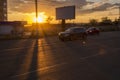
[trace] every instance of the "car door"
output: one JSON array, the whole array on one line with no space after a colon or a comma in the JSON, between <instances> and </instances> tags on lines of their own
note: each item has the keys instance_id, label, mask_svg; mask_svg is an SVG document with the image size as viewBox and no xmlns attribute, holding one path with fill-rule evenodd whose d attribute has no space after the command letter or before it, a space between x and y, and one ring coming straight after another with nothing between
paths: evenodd
<instances>
[{"instance_id":1,"label":"car door","mask_svg":"<svg viewBox=\"0 0 120 80\"><path fill-rule=\"evenodd\" d=\"M74 34L75 39L76 38L80 37L80 32L79 28L76 28L73 30Z\"/></svg>"}]
</instances>

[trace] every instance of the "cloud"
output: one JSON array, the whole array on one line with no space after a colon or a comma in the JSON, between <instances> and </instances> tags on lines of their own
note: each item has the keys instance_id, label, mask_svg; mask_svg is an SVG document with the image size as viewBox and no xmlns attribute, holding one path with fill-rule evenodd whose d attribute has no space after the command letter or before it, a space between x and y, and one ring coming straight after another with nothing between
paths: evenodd
<instances>
[{"instance_id":1,"label":"cloud","mask_svg":"<svg viewBox=\"0 0 120 80\"><path fill-rule=\"evenodd\" d=\"M55 9L57 7L63 6L76 5L78 7L82 6L82 5L86 4L86 0L38 0L38 4L41 8L42 6L42 10L46 8L46 6L47 6L51 7ZM9 10L21 12L25 13L23 12L27 13L26 12L30 13L28 12L33 12L34 10L35 4L33 3L36 3L32 0L10 0L12 1L8 0L9 2Z\"/></svg>"},{"instance_id":2,"label":"cloud","mask_svg":"<svg viewBox=\"0 0 120 80\"><path fill-rule=\"evenodd\" d=\"M53 14L55 12L55 8L65 6L75 5L76 6L76 10L77 14L85 14L92 13L98 11L104 11L110 9L116 8L120 5L119 3L113 4L109 3L108 4L109 0L104 0L96 2L89 2L85 0L38 0L38 7L39 5L38 11L43 12L50 13L48 14ZM14 12L27 13L31 13L35 11L35 4L34 0L8 0L9 2L9 12Z\"/></svg>"},{"instance_id":3,"label":"cloud","mask_svg":"<svg viewBox=\"0 0 120 80\"><path fill-rule=\"evenodd\" d=\"M88 2L87 5L85 5L80 9L85 10L86 10L98 8L102 6L107 3L108 0L101 0L103 1L95 2Z\"/></svg>"},{"instance_id":4,"label":"cloud","mask_svg":"<svg viewBox=\"0 0 120 80\"><path fill-rule=\"evenodd\" d=\"M106 11L111 9L115 9L118 8L119 4L120 6L120 3L113 4L109 3L108 4L108 0L103 0L103 3L102 1L98 2L88 2L87 5L82 6L78 11L80 14L89 14L94 12L98 12L99 10L99 12L102 11Z\"/></svg>"}]
</instances>

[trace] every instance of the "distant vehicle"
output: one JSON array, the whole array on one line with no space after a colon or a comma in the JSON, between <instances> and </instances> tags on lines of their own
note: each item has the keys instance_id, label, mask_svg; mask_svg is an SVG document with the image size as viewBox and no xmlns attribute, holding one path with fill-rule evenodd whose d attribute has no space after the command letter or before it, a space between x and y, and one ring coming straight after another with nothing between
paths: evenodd
<instances>
[{"instance_id":1,"label":"distant vehicle","mask_svg":"<svg viewBox=\"0 0 120 80\"><path fill-rule=\"evenodd\" d=\"M85 40L87 37L86 29L82 27L72 27L70 28L69 28L63 32L60 32L58 35L60 40L62 41L71 40L80 39Z\"/></svg>"},{"instance_id":2,"label":"distant vehicle","mask_svg":"<svg viewBox=\"0 0 120 80\"><path fill-rule=\"evenodd\" d=\"M91 27L86 30L86 31L88 35L99 35L100 33L100 29L95 27Z\"/></svg>"}]
</instances>

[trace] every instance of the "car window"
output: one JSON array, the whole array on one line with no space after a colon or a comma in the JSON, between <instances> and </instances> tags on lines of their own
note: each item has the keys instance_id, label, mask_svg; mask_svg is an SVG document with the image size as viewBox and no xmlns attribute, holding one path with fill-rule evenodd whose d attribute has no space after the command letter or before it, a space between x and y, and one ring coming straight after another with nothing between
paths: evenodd
<instances>
[{"instance_id":1,"label":"car window","mask_svg":"<svg viewBox=\"0 0 120 80\"><path fill-rule=\"evenodd\" d=\"M97 28L89 28L86 30L100 30Z\"/></svg>"},{"instance_id":2,"label":"car window","mask_svg":"<svg viewBox=\"0 0 120 80\"><path fill-rule=\"evenodd\" d=\"M72 31L77 32L84 32L86 30L83 28L76 28Z\"/></svg>"},{"instance_id":3,"label":"car window","mask_svg":"<svg viewBox=\"0 0 120 80\"><path fill-rule=\"evenodd\" d=\"M93 28L93 30L96 30L96 28Z\"/></svg>"}]
</instances>

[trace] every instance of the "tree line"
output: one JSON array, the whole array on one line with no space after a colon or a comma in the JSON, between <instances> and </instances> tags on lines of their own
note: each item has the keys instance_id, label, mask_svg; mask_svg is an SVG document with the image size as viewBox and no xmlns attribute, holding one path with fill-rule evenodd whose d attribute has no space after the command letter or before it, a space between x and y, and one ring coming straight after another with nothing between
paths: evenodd
<instances>
[{"instance_id":1,"label":"tree line","mask_svg":"<svg viewBox=\"0 0 120 80\"><path fill-rule=\"evenodd\" d=\"M97 19L90 19L89 23L88 24L93 26L100 25L117 25L115 26L120 25L120 18L117 19L117 18L114 20L113 21L107 17L103 17L103 19L102 17L100 22L99 23Z\"/></svg>"}]
</instances>

